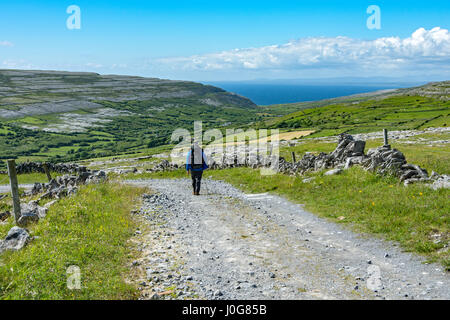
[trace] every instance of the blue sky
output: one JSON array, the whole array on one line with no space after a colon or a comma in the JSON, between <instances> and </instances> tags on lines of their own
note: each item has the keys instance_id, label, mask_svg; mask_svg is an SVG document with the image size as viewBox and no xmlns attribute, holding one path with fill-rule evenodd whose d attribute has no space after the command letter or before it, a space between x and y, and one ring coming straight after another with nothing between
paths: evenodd
<instances>
[{"instance_id":1,"label":"blue sky","mask_svg":"<svg viewBox=\"0 0 450 320\"><path fill-rule=\"evenodd\" d=\"M238 80L264 78L272 79L281 78L360 77L378 76L436 80L447 79L450 74L450 42L448 34L450 15L450 1L339 1L236 1L232 0L224 1L86 1L82 0L64 1L26 1L16 0L0 3L0 68L21 68L66 70L138 75L193 80ZM81 8L81 30L70 30L65 26L68 15L65 10L71 4ZM369 30L366 25L368 6L375 4L381 8L381 30Z\"/></svg>"}]
</instances>

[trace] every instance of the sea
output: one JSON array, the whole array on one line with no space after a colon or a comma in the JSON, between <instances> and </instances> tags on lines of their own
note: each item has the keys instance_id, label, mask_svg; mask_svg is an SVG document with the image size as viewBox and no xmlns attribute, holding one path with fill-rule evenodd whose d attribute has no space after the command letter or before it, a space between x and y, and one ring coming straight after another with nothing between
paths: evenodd
<instances>
[{"instance_id":1,"label":"sea","mask_svg":"<svg viewBox=\"0 0 450 320\"><path fill-rule=\"evenodd\" d=\"M248 98L258 105L266 105L290 103L309 101L313 101L350 95L355 94L371 92L379 90L410 87L424 83L395 83L359 84L312 84L266 83L230 82L205 82L205 84L209 84L240 95Z\"/></svg>"}]
</instances>

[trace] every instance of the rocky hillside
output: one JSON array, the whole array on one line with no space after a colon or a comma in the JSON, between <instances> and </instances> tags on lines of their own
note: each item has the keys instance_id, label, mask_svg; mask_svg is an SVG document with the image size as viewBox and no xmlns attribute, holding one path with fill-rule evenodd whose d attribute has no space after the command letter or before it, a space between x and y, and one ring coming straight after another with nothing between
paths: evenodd
<instances>
[{"instance_id":1,"label":"rocky hillside","mask_svg":"<svg viewBox=\"0 0 450 320\"><path fill-rule=\"evenodd\" d=\"M51 158L57 160L73 160L90 156L102 156L134 151L168 143L173 130L178 127L191 128L194 120L203 120L205 127L225 127L232 123L236 126L249 123L259 119L255 115L256 105L247 98L225 91L219 88L192 82L166 80L162 79L74 72L6 70L0 70L0 158L16 157L37 158Z\"/></svg>"},{"instance_id":2,"label":"rocky hillside","mask_svg":"<svg viewBox=\"0 0 450 320\"><path fill-rule=\"evenodd\" d=\"M256 106L248 99L212 86L206 86L198 83L190 82L128 76L108 75L101 75L94 73L47 71L0 70L0 118L6 119L55 113L60 113L81 110L89 110L103 108L102 101L118 102L137 101L147 101L165 99L180 99L187 98L197 101L198 104L216 107L223 106L250 108Z\"/></svg>"},{"instance_id":3,"label":"rocky hillside","mask_svg":"<svg viewBox=\"0 0 450 320\"><path fill-rule=\"evenodd\" d=\"M418 96L436 98L442 101L450 101L450 81L443 81L441 82L432 82L425 85L416 87L400 89L395 90L390 94L395 95Z\"/></svg>"}]
</instances>

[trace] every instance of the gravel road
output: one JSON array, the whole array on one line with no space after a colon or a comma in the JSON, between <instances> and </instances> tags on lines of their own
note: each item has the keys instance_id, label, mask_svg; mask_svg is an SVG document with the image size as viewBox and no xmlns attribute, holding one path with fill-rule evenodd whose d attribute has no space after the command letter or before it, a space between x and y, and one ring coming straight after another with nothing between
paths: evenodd
<instances>
[{"instance_id":1,"label":"gravel road","mask_svg":"<svg viewBox=\"0 0 450 320\"><path fill-rule=\"evenodd\" d=\"M144 254L142 259L133 264L146 269L146 279L140 279L144 298L257 299L450 299L450 277L439 264L424 264L421 257L403 252L396 245L381 240L361 236L307 212L301 206L271 194L245 194L223 181L203 180L201 196L192 196L190 179L154 179L126 181L131 184L149 187L154 193L145 196L143 206L139 211L152 230L147 236L138 231L134 241L138 241Z\"/></svg>"},{"instance_id":2,"label":"gravel road","mask_svg":"<svg viewBox=\"0 0 450 320\"><path fill-rule=\"evenodd\" d=\"M10 185L0 185L0 193L6 193L11 191ZM31 190L33 188L33 184L21 184L20 183L19 188L22 188L26 190Z\"/></svg>"}]
</instances>

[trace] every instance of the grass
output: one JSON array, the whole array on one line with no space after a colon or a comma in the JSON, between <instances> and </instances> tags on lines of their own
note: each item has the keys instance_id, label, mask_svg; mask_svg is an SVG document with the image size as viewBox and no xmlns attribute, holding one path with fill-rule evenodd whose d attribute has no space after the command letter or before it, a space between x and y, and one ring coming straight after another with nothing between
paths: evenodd
<instances>
[{"instance_id":1,"label":"grass","mask_svg":"<svg viewBox=\"0 0 450 320\"><path fill-rule=\"evenodd\" d=\"M386 128L390 130L401 130L422 129L430 127L445 127L449 125L450 121L450 101L443 101L429 97L413 96L396 96L378 100L373 100L361 101L353 103L341 103L324 105L319 108L304 109L274 119L268 120L265 124L261 124L262 127L269 126L269 128L283 128L298 129L311 128L317 131L311 135L315 137L338 134L343 132L356 133L372 132Z\"/></svg>"},{"instance_id":2,"label":"grass","mask_svg":"<svg viewBox=\"0 0 450 320\"><path fill-rule=\"evenodd\" d=\"M238 168L207 171L204 176L226 181L247 192L254 193L271 192L285 197L295 202L305 204L307 210L334 222L346 225L358 232L379 236L397 242L406 250L424 255L428 261L441 263L450 271L450 255L443 247L448 244L450 234L449 191L444 189L435 191L421 184L405 187L394 177L383 177L367 172L358 167L354 167L340 175L332 176L324 176L322 172L311 174L316 179L308 184L301 181L306 177L295 177L278 174L267 176L261 176L259 171L246 168ZM148 173L137 175L129 175L125 178L177 178L186 176L183 170L168 172ZM439 243L434 243L438 234Z\"/></svg>"},{"instance_id":3,"label":"grass","mask_svg":"<svg viewBox=\"0 0 450 320\"><path fill-rule=\"evenodd\" d=\"M31 173L27 174L21 174L17 175L19 184L32 184L37 182L46 183L48 182L47 176L43 173ZM0 174L0 185L5 184L9 184L9 178L7 174ZM51 173L52 179L63 174L52 172Z\"/></svg>"},{"instance_id":4,"label":"grass","mask_svg":"<svg viewBox=\"0 0 450 320\"><path fill-rule=\"evenodd\" d=\"M132 254L133 249L127 241L135 231L136 225L130 213L136 201L143 191L135 187L108 183L104 184L84 186L75 196L63 199L50 208L47 217L28 229L36 239L19 252L4 252L0 258L0 299L132 299L137 297L137 289L124 281ZM71 290L67 288L67 268L74 265L81 269L81 290ZM2 239L13 224L11 219L5 224L0 225L0 235Z\"/></svg>"}]
</instances>

